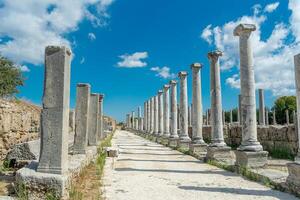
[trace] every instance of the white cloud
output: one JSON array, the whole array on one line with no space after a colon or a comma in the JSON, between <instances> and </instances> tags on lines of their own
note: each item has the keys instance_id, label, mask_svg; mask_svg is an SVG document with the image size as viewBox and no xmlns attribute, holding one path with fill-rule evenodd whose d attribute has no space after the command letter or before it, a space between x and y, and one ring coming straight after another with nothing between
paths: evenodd
<instances>
[{"instance_id":1,"label":"white cloud","mask_svg":"<svg viewBox=\"0 0 300 200\"><path fill-rule=\"evenodd\" d=\"M170 73L170 68L165 66L161 68L159 67L153 67L149 70L156 72L157 72L156 76L161 77L165 79L170 78L174 78L177 76L173 73Z\"/></svg>"},{"instance_id":2,"label":"white cloud","mask_svg":"<svg viewBox=\"0 0 300 200\"><path fill-rule=\"evenodd\" d=\"M16 65L17 69L18 68L23 72L30 72L30 69L25 65Z\"/></svg>"},{"instance_id":3,"label":"white cloud","mask_svg":"<svg viewBox=\"0 0 300 200\"><path fill-rule=\"evenodd\" d=\"M93 33L88 33L88 37L90 40L91 41L95 40L96 39L96 35Z\"/></svg>"},{"instance_id":4,"label":"white cloud","mask_svg":"<svg viewBox=\"0 0 300 200\"><path fill-rule=\"evenodd\" d=\"M131 68L141 67L145 67L147 64L146 62L142 61L142 59L146 59L148 57L148 53L146 52L136 52L132 54L126 54L119 56L122 60L116 64L120 67Z\"/></svg>"},{"instance_id":5,"label":"white cloud","mask_svg":"<svg viewBox=\"0 0 300 200\"><path fill-rule=\"evenodd\" d=\"M220 58L222 70L229 70L236 67L239 68L239 48L238 37L233 36L233 30L239 23L247 23L256 24L257 30L252 33L252 45L254 57L256 87L272 90L273 95L284 95L294 93L294 82L293 55L299 53L300 43L290 38L293 35L300 42L300 16L299 12L300 6L300 1L296 0L290 0L289 7L292 11L290 23L276 22L267 21L267 12L261 13L259 4L253 7L253 15L248 16L246 15L239 18L233 21L228 22L221 26L209 27L212 32L211 43L218 49L222 50L225 54ZM272 32L266 39L262 39L261 35L264 23L274 24ZM239 74L234 74L226 80L227 84L234 88L239 88ZM267 5L269 11L272 9L276 9L276 5L271 6Z\"/></svg>"},{"instance_id":6,"label":"white cloud","mask_svg":"<svg viewBox=\"0 0 300 200\"><path fill-rule=\"evenodd\" d=\"M98 26L105 25L103 22L109 16L106 11L108 7L112 2L107 0L53 0L45 0L41 1L31 0L22 1L16 0L3 0L0 9L1 26L0 27L0 39L2 39L0 46L0 52L3 56L7 57L20 64L25 63L30 63L38 65L43 63L44 50L47 45L65 45L70 47L72 44L66 37L67 34L77 30L79 24L83 19L87 19ZM97 10L97 14L92 14L93 7Z\"/></svg>"},{"instance_id":7,"label":"white cloud","mask_svg":"<svg viewBox=\"0 0 300 200\"><path fill-rule=\"evenodd\" d=\"M266 7L264 9L265 12L271 13L276 10L279 5L279 2L277 2L270 4L266 5Z\"/></svg>"},{"instance_id":8,"label":"white cloud","mask_svg":"<svg viewBox=\"0 0 300 200\"><path fill-rule=\"evenodd\" d=\"M200 37L206 41L210 44L212 43L212 38L213 34L211 28L212 25L211 24L207 26L202 32Z\"/></svg>"},{"instance_id":9,"label":"white cloud","mask_svg":"<svg viewBox=\"0 0 300 200\"><path fill-rule=\"evenodd\" d=\"M85 58L83 56L80 61L80 64L83 64L85 62Z\"/></svg>"}]
</instances>

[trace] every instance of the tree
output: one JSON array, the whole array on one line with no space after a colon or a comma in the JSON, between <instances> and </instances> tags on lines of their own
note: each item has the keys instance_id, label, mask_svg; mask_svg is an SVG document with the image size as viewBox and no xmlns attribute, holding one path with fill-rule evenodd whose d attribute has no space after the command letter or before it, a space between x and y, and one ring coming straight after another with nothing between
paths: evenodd
<instances>
[{"instance_id":1,"label":"tree","mask_svg":"<svg viewBox=\"0 0 300 200\"><path fill-rule=\"evenodd\" d=\"M13 95L19 92L17 87L19 86L23 86L24 82L24 79L21 70L11 61L4 57L0 56L0 97L8 97Z\"/></svg>"},{"instance_id":2,"label":"tree","mask_svg":"<svg viewBox=\"0 0 300 200\"><path fill-rule=\"evenodd\" d=\"M281 96L283 97L279 97L274 103L273 109L275 109L276 117L276 119L277 123L282 124L286 123L286 119L285 112L287 109L289 112L289 118L292 119L292 115L293 111L296 111L296 97L294 96Z\"/></svg>"}]
</instances>

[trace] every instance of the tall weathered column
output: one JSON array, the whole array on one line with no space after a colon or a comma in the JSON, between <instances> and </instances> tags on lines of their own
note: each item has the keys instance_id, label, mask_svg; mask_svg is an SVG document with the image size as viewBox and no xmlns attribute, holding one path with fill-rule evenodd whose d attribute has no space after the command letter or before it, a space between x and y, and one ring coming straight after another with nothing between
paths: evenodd
<instances>
[{"instance_id":1,"label":"tall weathered column","mask_svg":"<svg viewBox=\"0 0 300 200\"><path fill-rule=\"evenodd\" d=\"M90 103L89 107L88 126L88 145L90 146L94 146L98 145L98 139L99 139L98 135L98 131L99 125L98 126L99 120L98 122L99 108L99 94L93 93L91 94L90 95Z\"/></svg>"},{"instance_id":2,"label":"tall weathered column","mask_svg":"<svg viewBox=\"0 0 300 200\"><path fill-rule=\"evenodd\" d=\"M227 146L224 141L223 131L223 127L225 124L225 113L222 109L221 85L220 70L219 57L222 56L222 52L218 50L208 53L208 58L210 62L210 83L211 105L211 142L208 147L206 156L207 160L215 160L225 162L228 164L232 164L232 160L230 151L230 147Z\"/></svg>"},{"instance_id":3,"label":"tall weathered column","mask_svg":"<svg viewBox=\"0 0 300 200\"><path fill-rule=\"evenodd\" d=\"M171 106L171 121L170 130L169 146L172 147L176 147L177 145L178 139L177 126L177 83L175 80L171 80L169 84L170 84L171 92L171 96L170 100Z\"/></svg>"},{"instance_id":4,"label":"tall weathered column","mask_svg":"<svg viewBox=\"0 0 300 200\"><path fill-rule=\"evenodd\" d=\"M241 144L238 149L237 154L237 165L245 165L248 167L255 167L264 166L267 162L267 157L268 153L264 151L257 139L256 109L255 88L253 57L250 38L251 32L256 30L255 25L251 24L240 24L235 28L234 33L235 36L239 36L240 50L240 78L242 103L241 107L242 113L241 117L242 119L242 140ZM253 157L257 156L257 162L248 162L249 155L253 161ZM255 153L252 152L259 152Z\"/></svg>"},{"instance_id":5,"label":"tall weathered column","mask_svg":"<svg viewBox=\"0 0 300 200\"><path fill-rule=\"evenodd\" d=\"M144 112L143 127L143 131L146 132L146 131L147 127L146 129L147 125L147 102L144 102Z\"/></svg>"},{"instance_id":6,"label":"tall weathered column","mask_svg":"<svg viewBox=\"0 0 300 200\"><path fill-rule=\"evenodd\" d=\"M192 109L190 105L188 105L188 126L191 127L192 125L192 121L191 117L192 113Z\"/></svg>"},{"instance_id":7,"label":"tall weathered column","mask_svg":"<svg viewBox=\"0 0 300 200\"><path fill-rule=\"evenodd\" d=\"M154 97L151 97L150 100L150 134L153 134L154 132Z\"/></svg>"},{"instance_id":8,"label":"tall weathered column","mask_svg":"<svg viewBox=\"0 0 300 200\"><path fill-rule=\"evenodd\" d=\"M147 103L147 133L150 134L151 121L150 123L151 120L150 113L150 100L148 100Z\"/></svg>"},{"instance_id":9,"label":"tall weathered column","mask_svg":"<svg viewBox=\"0 0 300 200\"><path fill-rule=\"evenodd\" d=\"M163 90L163 104L164 110L163 114L164 128L164 132L163 137L162 144L167 145L168 143L168 139L170 135L170 119L169 121L170 116L170 112L169 101L170 103L169 90L170 86L168 85L164 85Z\"/></svg>"},{"instance_id":10,"label":"tall weathered column","mask_svg":"<svg viewBox=\"0 0 300 200\"><path fill-rule=\"evenodd\" d=\"M204 154L202 153L207 151L206 150L207 144L204 142L202 132L203 121L202 104L202 97L201 78L200 80L201 75L201 71L202 65L199 63L193 63L192 65L191 63L192 77L192 105L193 103L192 112L193 117L192 126L192 143L190 146L190 150L191 150L193 154L197 155Z\"/></svg>"},{"instance_id":11,"label":"tall weathered column","mask_svg":"<svg viewBox=\"0 0 300 200\"><path fill-rule=\"evenodd\" d=\"M141 131L142 130L141 117L141 106L138 106L138 131Z\"/></svg>"},{"instance_id":12,"label":"tall weathered column","mask_svg":"<svg viewBox=\"0 0 300 200\"><path fill-rule=\"evenodd\" d=\"M259 124L261 125L265 125L265 107L264 94L264 90L262 89L258 89L259 95Z\"/></svg>"},{"instance_id":13,"label":"tall weathered column","mask_svg":"<svg viewBox=\"0 0 300 200\"><path fill-rule=\"evenodd\" d=\"M70 87L70 72L71 52L67 47L49 46L45 48L45 67L44 80L43 107L41 114L41 141L40 156L37 171L41 172L59 174L64 174L68 172L68 139L69 117L68 119L69 111Z\"/></svg>"},{"instance_id":14,"label":"tall weathered column","mask_svg":"<svg viewBox=\"0 0 300 200\"><path fill-rule=\"evenodd\" d=\"M158 96L156 96L158 95L154 96L154 135L157 136L158 136L158 120L159 122L158 117ZM156 138L155 139L156 141Z\"/></svg>"},{"instance_id":15,"label":"tall weathered column","mask_svg":"<svg viewBox=\"0 0 300 200\"><path fill-rule=\"evenodd\" d=\"M287 109L285 110L286 124L289 125L289 120L290 122L289 117L289 110Z\"/></svg>"},{"instance_id":16,"label":"tall weathered column","mask_svg":"<svg viewBox=\"0 0 300 200\"><path fill-rule=\"evenodd\" d=\"M265 108L265 123L268 127L269 123L269 112L267 108Z\"/></svg>"},{"instance_id":17,"label":"tall weathered column","mask_svg":"<svg viewBox=\"0 0 300 200\"><path fill-rule=\"evenodd\" d=\"M292 191L293 192L299 195L300 194L299 189L300 191L300 181L299 183L300 177L300 140L300 113L300 54L294 56L294 62L295 68L294 66L295 72L296 93L297 109L297 118L296 116L297 121L296 122L297 126L295 126L295 131L298 135L298 152L296 157L295 158L295 162L289 163L287 165L289 175L287 178L287 182L290 187L289 187Z\"/></svg>"},{"instance_id":18,"label":"tall weathered column","mask_svg":"<svg viewBox=\"0 0 300 200\"><path fill-rule=\"evenodd\" d=\"M80 83L78 85L77 83L76 102L76 118L75 116L76 125L74 141L73 150L73 154L84 154L86 153L86 149L88 138L88 118L89 114L90 96L90 84Z\"/></svg>"},{"instance_id":19,"label":"tall weathered column","mask_svg":"<svg viewBox=\"0 0 300 200\"><path fill-rule=\"evenodd\" d=\"M182 71L178 73L178 77L180 78L180 127L179 144L179 148L180 148L184 150L188 150L189 149L189 145L191 141L191 140L188 134L188 105L187 86L187 72L183 71ZM198 137L200 142L201 140L201 136L198 136L202 133L201 132L197 132L198 135L197 136L195 132L195 140L196 142ZM192 102L195 103L194 106L195 110L197 107L195 104L198 102ZM198 118L194 115L195 116L194 119L195 120ZM200 123L198 125L202 123L200 121Z\"/></svg>"},{"instance_id":20,"label":"tall weathered column","mask_svg":"<svg viewBox=\"0 0 300 200\"><path fill-rule=\"evenodd\" d=\"M70 127L72 132L76 131L75 130L75 110L70 110L69 113L69 127Z\"/></svg>"},{"instance_id":21,"label":"tall weathered column","mask_svg":"<svg viewBox=\"0 0 300 200\"><path fill-rule=\"evenodd\" d=\"M163 135L164 128L163 115L164 110L163 109L163 92L164 91L160 90L158 92L158 135L159 137ZM157 138L158 142L159 142L160 138Z\"/></svg>"},{"instance_id":22,"label":"tall weathered column","mask_svg":"<svg viewBox=\"0 0 300 200\"><path fill-rule=\"evenodd\" d=\"M276 125L277 124L276 119L276 112L274 108L272 112L273 114L273 125Z\"/></svg>"},{"instance_id":23,"label":"tall weathered column","mask_svg":"<svg viewBox=\"0 0 300 200\"><path fill-rule=\"evenodd\" d=\"M102 139L106 137L104 133L104 132L103 123L104 125L103 118L103 108L104 94L99 94L99 138ZM130 124L133 125L133 124L134 123Z\"/></svg>"},{"instance_id":24,"label":"tall weathered column","mask_svg":"<svg viewBox=\"0 0 300 200\"><path fill-rule=\"evenodd\" d=\"M230 113L230 124L234 123L233 122L233 113L231 108Z\"/></svg>"}]
</instances>

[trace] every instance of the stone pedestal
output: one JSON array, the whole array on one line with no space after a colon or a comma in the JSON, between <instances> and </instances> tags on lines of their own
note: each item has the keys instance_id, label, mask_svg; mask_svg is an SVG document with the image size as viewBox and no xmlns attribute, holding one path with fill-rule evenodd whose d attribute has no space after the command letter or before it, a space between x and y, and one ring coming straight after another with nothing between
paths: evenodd
<instances>
[{"instance_id":1,"label":"stone pedestal","mask_svg":"<svg viewBox=\"0 0 300 200\"><path fill-rule=\"evenodd\" d=\"M176 148L177 147L179 138L169 138L169 141L168 146L172 148Z\"/></svg>"},{"instance_id":2,"label":"stone pedestal","mask_svg":"<svg viewBox=\"0 0 300 200\"><path fill-rule=\"evenodd\" d=\"M198 158L204 158L206 156L207 152L207 144L190 144L190 150L192 154Z\"/></svg>"},{"instance_id":3,"label":"stone pedestal","mask_svg":"<svg viewBox=\"0 0 300 200\"><path fill-rule=\"evenodd\" d=\"M233 152L232 152L230 147L226 146L222 146L224 147L208 147L207 149L206 160L211 160L219 162L223 164L230 165L234 165L234 156Z\"/></svg>"},{"instance_id":4,"label":"stone pedestal","mask_svg":"<svg viewBox=\"0 0 300 200\"><path fill-rule=\"evenodd\" d=\"M169 138L168 137L164 137L163 135L161 142L161 144L166 145L167 146L169 142Z\"/></svg>"},{"instance_id":5,"label":"stone pedestal","mask_svg":"<svg viewBox=\"0 0 300 200\"><path fill-rule=\"evenodd\" d=\"M180 150L184 151L188 151L190 149L190 145L191 141L189 140L182 140L181 138L178 142L178 146L177 146Z\"/></svg>"},{"instance_id":6,"label":"stone pedestal","mask_svg":"<svg viewBox=\"0 0 300 200\"><path fill-rule=\"evenodd\" d=\"M256 168L263 167L267 165L268 152L266 151L260 151L256 152L248 151L243 151L237 150L236 152L235 150L236 160L236 165L241 167Z\"/></svg>"},{"instance_id":7,"label":"stone pedestal","mask_svg":"<svg viewBox=\"0 0 300 200\"><path fill-rule=\"evenodd\" d=\"M162 136L158 136L156 140L157 143L161 144L162 140Z\"/></svg>"},{"instance_id":8,"label":"stone pedestal","mask_svg":"<svg viewBox=\"0 0 300 200\"><path fill-rule=\"evenodd\" d=\"M293 163L288 163L287 166L289 174L289 176L287 178L287 183L290 190L295 193L299 195L300 195L300 163L295 162Z\"/></svg>"}]
</instances>

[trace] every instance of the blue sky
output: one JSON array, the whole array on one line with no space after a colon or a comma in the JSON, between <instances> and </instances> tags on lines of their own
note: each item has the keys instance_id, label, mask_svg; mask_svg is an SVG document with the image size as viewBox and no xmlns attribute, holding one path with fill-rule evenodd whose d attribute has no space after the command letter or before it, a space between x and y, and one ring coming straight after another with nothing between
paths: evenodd
<instances>
[{"instance_id":1,"label":"blue sky","mask_svg":"<svg viewBox=\"0 0 300 200\"><path fill-rule=\"evenodd\" d=\"M177 77L177 73L182 70L191 71L189 65L194 62L200 62L204 64L202 71L202 83L203 109L205 110L210 106L209 87L209 65L207 57L208 52L217 48L223 50L225 54L221 61L222 94L223 108L228 109L236 107L239 92L238 57L237 38L232 37L232 30L235 25L241 22L254 23L259 28L253 36L256 80L257 87L266 89L265 95L267 106L271 106L277 96L289 94L294 94L293 56L300 52L299 44L300 38L300 4L298 0L283 1L258 0L249 1L231 0L213 0L209 1L189 0L89 0L83 1L59 0L46 0L37 4L38 0L28 0L18 4L16 0L0 0L0 53L15 61L22 68L27 79L18 96L41 105L44 69L43 62L43 50L46 45L59 45L64 44L70 46L74 54L71 73L71 108L75 105L76 84L80 82L90 83L94 92L105 93L104 106L105 114L112 116L119 120L124 120L125 114L143 104L145 100L156 94L159 89L170 80ZM188 76L188 82L189 102L191 102L191 76Z\"/></svg>"}]
</instances>

